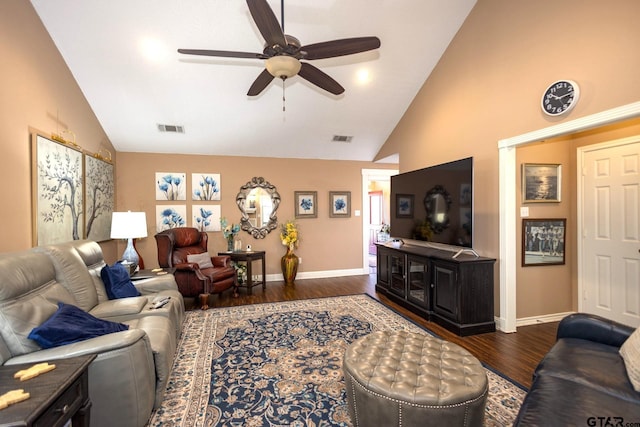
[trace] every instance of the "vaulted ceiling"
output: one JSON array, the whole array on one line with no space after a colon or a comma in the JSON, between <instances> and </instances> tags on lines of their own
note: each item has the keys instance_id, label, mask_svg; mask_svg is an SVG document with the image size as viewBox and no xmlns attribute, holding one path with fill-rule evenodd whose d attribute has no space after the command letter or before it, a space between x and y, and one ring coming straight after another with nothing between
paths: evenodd
<instances>
[{"instance_id":1,"label":"vaulted ceiling","mask_svg":"<svg viewBox=\"0 0 640 427\"><path fill-rule=\"evenodd\" d=\"M276 79L257 97L247 97L247 90L264 68L264 60L191 56L177 54L177 48L262 52L264 42L244 0L30 0L117 151L354 160L371 161L389 136L475 4L475 0L284 0L285 33L297 37L303 45L343 38L377 36L381 41L380 49L342 57L309 61L341 84L347 90L337 96L320 89L298 76L283 81ZM182 126L185 133L161 132L158 125ZM281 21L281 2L267 0L277 18ZM352 137L349 142L333 141L335 135Z\"/></svg>"}]
</instances>

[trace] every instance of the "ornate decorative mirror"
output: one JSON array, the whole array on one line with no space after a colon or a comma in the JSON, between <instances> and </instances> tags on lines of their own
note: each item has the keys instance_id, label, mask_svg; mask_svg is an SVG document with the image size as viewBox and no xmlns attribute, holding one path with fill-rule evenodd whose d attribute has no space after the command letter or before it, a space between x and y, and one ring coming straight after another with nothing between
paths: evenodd
<instances>
[{"instance_id":1,"label":"ornate decorative mirror","mask_svg":"<svg viewBox=\"0 0 640 427\"><path fill-rule=\"evenodd\" d=\"M236 202L242 215L241 220L241 229L246 231L255 238L262 239L272 230L277 228L277 219L276 212L280 202L280 196L275 187L262 177L256 177L242 186L236 198Z\"/></svg>"},{"instance_id":2,"label":"ornate decorative mirror","mask_svg":"<svg viewBox=\"0 0 640 427\"><path fill-rule=\"evenodd\" d=\"M424 199L424 203L427 215L427 219L430 223L431 228L436 235L449 227L449 211L452 200L450 195L444 187L440 185L437 185L428 191Z\"/></svg>"}]
</instances>

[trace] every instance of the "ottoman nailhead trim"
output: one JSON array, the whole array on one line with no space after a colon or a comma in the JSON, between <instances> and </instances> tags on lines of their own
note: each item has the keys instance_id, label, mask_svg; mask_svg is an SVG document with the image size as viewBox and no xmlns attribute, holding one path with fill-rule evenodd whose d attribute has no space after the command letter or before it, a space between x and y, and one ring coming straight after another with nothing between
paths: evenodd
<instances>
[{"instance_id":1,"label":"ottoman nailhead trim","mask_svg":"<svg viewBox=\"0 0 640 427\"><path fill-rule=\"evenodd\" d=\"M358 427L359 425L358 409L357 408L356 398L355 387L353 387L353 383L352 382L351 391L352 395L352 399L354 403L354 408L355 426ZM351 378L353 379L354 378L350 375Z\"/></svg>"},{"instance_id":2,"label":"ottoman nailhead trim","mask_svg":"<svg viewBox=\"0 0 640 427\"><path fill-rule=\"evenodd\" d=\"M367 393L383 399L391 401L396 403L400 405L402 404L414 407L431 409L446 408L458 407L467 405L475 402L485 397L488 392L488 387L486 387L482 394L472 399L462 402L454 404L442 405L428 405L412 403L412 402L403 401L383 395L379 393L370 390L358 381L350 374L349 375L354 384L358 385L361 389Z\"/></svg>"}]
</instances>

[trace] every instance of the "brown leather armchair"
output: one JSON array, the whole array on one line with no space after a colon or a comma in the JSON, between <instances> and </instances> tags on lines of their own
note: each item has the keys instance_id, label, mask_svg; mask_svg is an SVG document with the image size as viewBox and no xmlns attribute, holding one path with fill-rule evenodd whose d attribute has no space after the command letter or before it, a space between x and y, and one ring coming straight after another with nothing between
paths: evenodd
<instances>
[{"instance_id":1,"label":"brown leather armchair","mask_svg":"<svg viewBox=\"0 0 640 427\"><path fill-rule=\"evenodd\" d=\"M200 268L198 264L187 260L188 255L207 253L208 237L207 232L202 232L195 228L185 227L180 227L163 231L155 235L158 251L158 260L160 267L177 269L174 274L180 293L186 297L199 297L201 308L205 311L208 307L208 295L221 293L229 288L233 288L233 296L237 298L237 275L229 256L214 256L210 258L214 267Z\"/></svg>"}]
</instances>

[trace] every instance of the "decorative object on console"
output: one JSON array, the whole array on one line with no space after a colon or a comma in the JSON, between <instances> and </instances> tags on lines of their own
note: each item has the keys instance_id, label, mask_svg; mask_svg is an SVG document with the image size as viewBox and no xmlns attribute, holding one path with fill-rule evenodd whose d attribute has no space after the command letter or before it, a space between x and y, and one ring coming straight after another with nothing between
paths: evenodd
<instances>
[{"instance_id":1,"label":"decorative object on console","mask_svg":"<svg viewBox=\"0 0 640 427\"><path fill-rule=\"evenodd\" d=\"M220 174L208 173L192 173L192 200L196 201L205 201L220 200L221 193L220 178Z\"/></svg>"},{"instance_id":2,"label":"decorative object on console","mask_svg":"<svg viewBox=\"0 0 640 427\"><path fill-rule=\"evenodd\" d=\"M400 239L392 239L390 243L393 248L399 248L404 245L404 241Z\"/></svg>"},{"instance_id":3,"label":"decorative object on console","mask_svg":"<svg viewBox=\"0 0 640 427\"><path fill-rule=\"evenodd\" d=\"M330 217L334 218L341 217L351 217L351 205L350 201L351 191L330 191L329 195L330 207Z\"/></svg>"},{"instance_id":4,"label":"decorative object on console","mask_svg":"<svg viewBox=\"0 0 640 427\"><path fill-rule=\"evenodd\" d=\"M156 200L168 200L172 201L181 200L186 200L186 173L166 172L158 172L155 174L156 184Z\"/></svg>"},{"instance_id":5,"label":"decorative object on console","mask_svg":"<svg viewBox=\"0 0 640 427\"><path fill-rule=\"evenodd\" d=\"M156 231L159 232L169 229L186 226L186 205L156 205Z\"/></svg>"},{"instance_id":6,"label":"decorative object on console","mask_svg":"<svg viewBox=\"0 0 640 427\"><path fill-rule=\"evenodd\" d=\"M567 113L574 108L578 101L580 93L578 84L574 81L570 80L559 80L553 83L544 91L541 101L541 107L544 113L550 116L558 116Z\"/></svg>"},{"instance_id":7,"label":"decorative object on console","mask_svg":"<svg viewBox=\"0 0 640 427\"><path fill-rule=\"evenodd\" d=\"M561 202L561 164L522 163L522 203L547 202Z\"/></svg>"},{"instance_id":8,"label":"decorative object on console","mask_svg":"<svg viewBox=\"0 0 640 427\"><path fill-rule=\"evenodd\" d=\"M306 218L317 218L317 191L294 191L295 215L295 219Z\"/></svg>"},{"instance_id":9,"label":"decorative object on console","mask_svg":"<svg viewBox=\"0 0 640 427\"><path fill-rule=\"evenodd\" d=\"M242 215L240 221L241 229L246 231L257 239L264 239L268 233L277 228L277 217L276 213L281 199L276 187L267 181L262 177L253 177L251 181L242 186L236 197L236 203Z\"/></svg>"},{"instance_id":10,"label":"decorative object on console","mask_svg":"<svg viewBox=\"0 0 640 427\"><path fill-rule=\"evenodd\" d=\"M281 232L280 237L283 245L287 246L287 252L281 259L281 268L285 284L293 284L295 280L299 263L299 259L294 252L294 248L298 246L299 236L297 225L292 221L287 221L286 223L281 225Z\"/></svg>"},{"instance_id":11,"label":"decorative object on console","mask_svg":"<svg viewBox=\"0 0 640 427\"><path fill-rule=\"evenodd\" d=\"M235 237L240 231L240 224L233 224L229 225L225 216L220 219L220 224L222 229L223 235L227 243L227 250L230 252L234 251L235 249L234 243Z\"/></svg>"},{"instance_id":12,"label":"decorative object on console","mask_svg":"<svg viewBox=\"0 0 640 427\"><path fill-rule=\"evenodd\" d=\"M83 211L83 199L82 152L77 148L62 144L37 134L32 134L32 179L33 217L33 245L37 246L60 243L72 240L78 240L82 238L82 222L79 217Z\"/></svg>"},{"instance_id":13,"label":"decorative object on console","mask_svg":"<svg viewBox=\"0 0 640 427\"><path fill-rule=\"evenodd\" d=\"M130 264L144 268L144 262L134 247L133 239L138 238L147 237L146 213L142 212L134 212L128 211L126 212L112 212L111 232L110 235L112 239L127 239L127 246L122 256L123 260Z\"/></svg>"},{"instance_id":14,"label":"decorative object on console","mask_svg":"<svg viewBox=\"0 0 640 427\"><path fill-rule=\"evenodd\" d=\"M523 219L522 228L522 266L562 265L565 264L565 241L566 219Z\"/></svg>"}]
</instances>

